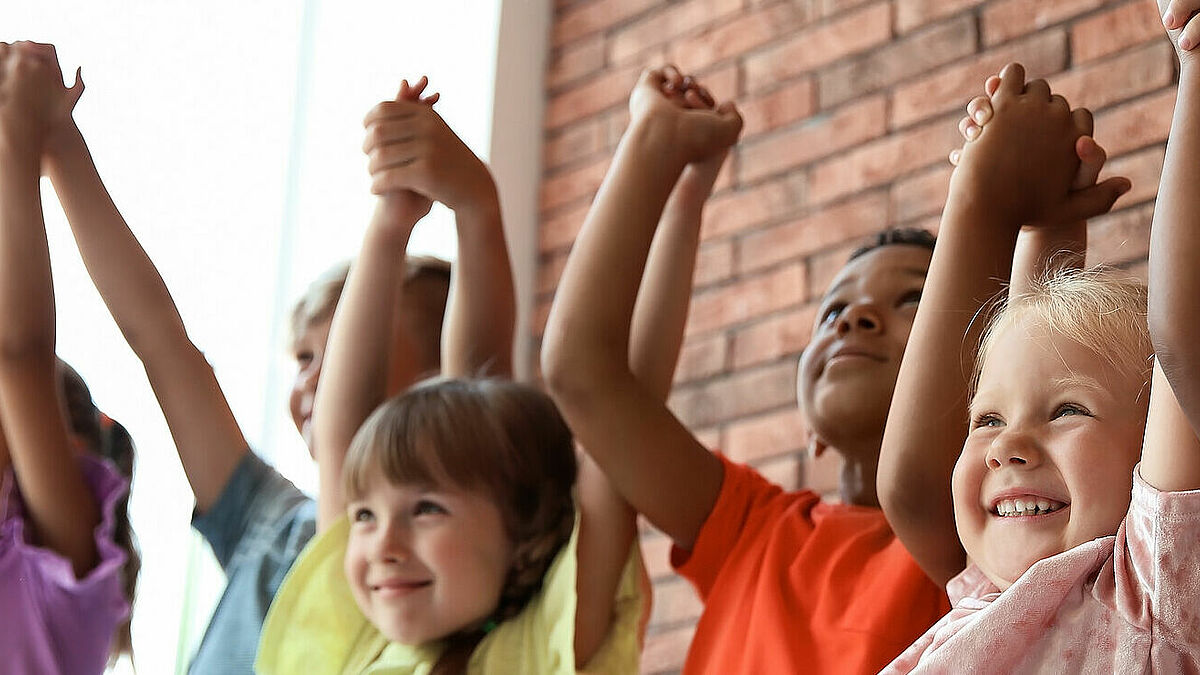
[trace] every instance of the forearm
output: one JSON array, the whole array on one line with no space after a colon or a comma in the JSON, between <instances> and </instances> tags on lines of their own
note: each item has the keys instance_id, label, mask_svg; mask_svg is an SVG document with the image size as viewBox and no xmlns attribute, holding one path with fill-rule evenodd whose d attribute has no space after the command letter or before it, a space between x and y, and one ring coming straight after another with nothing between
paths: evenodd
<instances>
[{"instance_id":1,"label":"forearm","mask_svg":"<svg viewBox=\"0 0 1200 675\"><path fill-rule=\"evenodd\" d=\"M0 361L5 366L19 366L26 359L53 360L55 345L55 314L48 247L44 227L40 194L38 160L36 152L0 137L0 263L0 318Z\"/></svg>"},{"instance_id":2,"label":"forearm","mask_svg":"<svg viewBox=\"0 0 1200 675\"><path fill-rule=\"evenodd\" d=\"M898 377L881 450L877 484L880 501L894 530L931 578L943 582L961 570L964 562L954 524L950 487L952 470L966 438L968 389L988 303L1003 291L1002 281L1011 270L1017 227L995 222L989 208L953 197L953 185L925 286Z\"/></svg>"},{"instance_id":3,"label":"forearm","mask_svg":"<svg viewBox=\"0 0 1200 675\"><path fill-rule=\"evenodd\" d=\"M1060 269L1078 269L1084 266L1087 244L1087 222L1080 220L1066 223L1023 228L1018 236L1011 275L1009 295L1015 297L1028 292L1033 282L1041 277L1052 267Z\"/></svg>"},{"instance_id":4,"label":"forearm","mask_svg":"<svg viewBox=\"0 0 1200 675\"><path fill-rule=\"evenodd\" d=\"M1151 230L1149 260L1149 322L1152 340L1158 360L1193 428L1200 430L1200 315L1195 299L1200 292L1200 267L1195 263L1200 257L1200 196L1195 187L1200 183L1200 86L1200 72L1194 58L1185 62L1181 70L1177 98Z\"/></svg>"},{"instance_id":5,"label":"forearm","mask_svg":"<svg viewBox=\"0 0 1200 675\"><path fill-rule=\"evenodd\" d=\"M469 377L481 374L502 377L511 377L515 305L512 275L499 204L494 185L489 185L490 191L469 208L460 208L456 213L458 240L458 260L454 267L445 333L442 343L442 374L453 377Z\"/></svg>"},{"instance_id":6,"label":"forearm","mask_svg":"<svg viewBox=\"0 0 1200 675\"><path fill-rule=\"evenodd\" d=\"M47 170L61 201L85 265L103 299L130 346L143 361L173 358L173 354L189 346L181 318L160 275L133 234L111 198L99 175L82 135L73 127L64 130L54 152L47 154Z\"/></svg>"},{"instance_id":7,"label":"forearm","mask_svg":"<svg viewBox=\"0 0 1200 675\"><path fill-rule=\"evenodd\" d=\"M110 312L127 341L144 366L149 381L164 414L200 511L206 510L216 501L246 450L247 443L207 360L189 339L177 309L159 273L131 231L104 186L81 134L73 125L60 134L47 162L48 172L59 195L86 268Z\"/></svg>"},{"instance_id":8,"label":"forearm","mask_svg":"<svg viewBox=\"0 0 1200 675\"><path fill-rule=\"evenodd\" d=\"M392 330L404 273L404 255L409 236L389 233L376 226L387 218L384 203L381 199L372 224L367 230L359 256L352 267L332 322L322 368L322 376L316 393L312 423L315 454L319 469L319 525L322 529L332 523L344 509L341 471L345 454L355 433L366 419L386 398L392 346Z\"/></svg>"},{"instance_id":9,"label":"forearm","mask_svg":"<svg viewBox=\"0 0 1200 675\"><path fill-rule=\"evenodd\" d=\"M671 153L669 139L653 124L633 125L622 139L612 165L593 203L564 272L544 337L543 365L550 387L561 397L583 393L599 378L632 379L629 363L630 328L635 303L656 225L672 188L685 164Z\"/></svg>"}]
</instances>

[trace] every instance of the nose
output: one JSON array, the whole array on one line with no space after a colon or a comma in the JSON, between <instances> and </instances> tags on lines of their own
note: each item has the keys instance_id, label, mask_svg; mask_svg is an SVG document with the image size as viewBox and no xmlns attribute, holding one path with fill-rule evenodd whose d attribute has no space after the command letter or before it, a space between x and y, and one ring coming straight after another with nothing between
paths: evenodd
<instances>
[{"instance_id":1,"label":"nose","mask_svg":"<svg viewBox=\"0 0 1200 675\"><path fill-rule=\"evenodd\" d=\"M997 436L990 445L987 453L986 460L987 465L990 469L997 470L1007 466L1015 468L1031 468L1040 464L1041 454L1036 444L1026 435L1018 431L1010 431L1006 430Z\"/></svg>"},{"instance_id":2,"label":"nose","mask_svg":"<svg viewBox=\"0 0 1200 675\"><path fill-rule=\"evenodd\" d=\"M406 561L410 558L409 535L407 527L396 519L389 519L385 526L377 528L377 534L374 544L374 557L380 562L398 564Z\"/></svg>"},{"instance_id":3,"label":"nose","mask_svg":"<svg viewBox=\"0 0 1200 675\"><path fill-rule=\"evenodd\" d=\"M837 331L839 335L845 335L853 331L871 332L876 333L882 331L883 323L880 314L871 303L864 302L860 303L852 303L845 308L838 318Z\"/></svg>"}]
</instances>

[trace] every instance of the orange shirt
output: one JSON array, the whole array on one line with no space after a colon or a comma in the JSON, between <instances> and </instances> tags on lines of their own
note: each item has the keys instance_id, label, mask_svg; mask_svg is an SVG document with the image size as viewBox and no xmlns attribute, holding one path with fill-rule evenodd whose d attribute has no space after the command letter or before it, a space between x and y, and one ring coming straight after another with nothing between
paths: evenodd
<instances>
[{"instance_id":1,"label":"orange shirt","mask_svg":"<svg viewBox=\"0 0 1200 675\"><path fill-rule=\"evenodd\" d=\"M672 550L672 565L694 585L705 604L684 668L684 673L792 674L797 673L877 673L951 609L945 591L927 578L896 537L879 509L824 503L811 491L787 493L751 469L720 456L725 472L720 494L691 551Z\"/></svg>"}]
</instances>

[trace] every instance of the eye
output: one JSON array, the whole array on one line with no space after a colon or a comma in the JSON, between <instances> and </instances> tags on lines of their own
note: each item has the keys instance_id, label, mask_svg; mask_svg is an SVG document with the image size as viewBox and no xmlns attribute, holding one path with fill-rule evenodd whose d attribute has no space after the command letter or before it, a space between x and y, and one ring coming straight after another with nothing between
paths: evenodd
<instances>
[{"instance_id":1,"label":"eye","mask_svg":"<svg viewBox=\"0 0 1200 675\"><path fill-rule=\"evenodd\" d=\"M421 499L414 505L413 512L414 516L431 515L448 515L448 511L438 503L427 499Z\"/></svg>"},{"instance_id":2,"label":"eye","mask_svg":"<svg viewBox=\"0 0 1200 675\"><path fill-rule=\"evenodd\" d=\"M365 523L374 522L375 518L374 513L369 509L364 507L360 507L353 510L351 521L357 523Z\"/></svg>"},{"instance_id":3,"label":"eye","mask_svg":"<svg viewBox=\"0 0 1200 675\"><path fill-rule=\"evenodd\" d=\"M313 362L314 354L310 351L302 351L295 354L294 358L300 369L303 369Z\"/></svg>"},{"instance_id":4,"label":"eye","mask_svg":"<svg viewBox=\"0 0 1200 675\"><path fill-rule=\"evenodd\" d=\"M977 416L972 420L971 427L972 430L983 428L995 428L1003 426L1003 420L998 416L993 413L984 413Z\"/></svg>"},{"instance_id":5,"label":"eye","mask_svg":"<svg viewBox=\"0 0 1200 675\"><path fill-rule=\"evenodd\" d=\"M1073 403L1064 403L1057 408L1053 414L1052 419L1056 419L1061 417L1074 416L1079 416L1079 415L1091 417L1092 415L1087 409L1080 405Z\"/></svg>"},{"instance_id":6,"label":"eye","mask_svg":"<svg viewBox=\"0 0 1200 675\"><path fill-rule=\"evenodd\" d=\"M898 298L896 305L898 307L902 307L910 305L914 306L918 305L922 296L922 289L916 289L905 293Z\"/></svg>"},{"instance_id":7,"label":"eye","mask_svg":"<svg viewBox=\"0 0 1200 675\"><path fill-rule=\"evenodd\" d=\"M846 307L846 303L842 302L835 302L828 306L823 312L821 316L821 323L824 325L831 323L837 319Z\"/></svg>"}]
</instances>

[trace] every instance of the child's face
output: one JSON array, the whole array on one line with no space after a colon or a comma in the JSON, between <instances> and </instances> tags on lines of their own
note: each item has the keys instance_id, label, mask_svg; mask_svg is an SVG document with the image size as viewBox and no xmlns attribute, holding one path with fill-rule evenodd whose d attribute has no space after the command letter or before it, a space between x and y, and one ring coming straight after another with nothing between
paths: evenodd
<instances>
[{"instance_id":1,"label":"child's face","mask_svg":"<svg viewBox=\"0 0 1200 675\"><path fill-rule=\"evenodd\" d=\"M832 282L821 303L810 342L800 358L797 383L799 404L811 429L836 448L838 436L849 429L872 428L882 432L905 346L908 339L932 254L927 248L910 245L891 245L876 249L848 263Z\"/></svg>"},{"instance_id":2,"label":"child's face","mask_svg":"<svg viewBox=\"0 0 1200 675\"><path fill-rule=\"evenodd\" d=\"M1142 380L1124 374L1083 345L1060 334L1050 334L1040 323L1022 318L997 335L982 369L978 391L970 407L970 431L952 477L956 526L967 554L1002 591L1017 580L1033 563L1099 537L1115 533L1129 506L1132 470L1140 454L1148 397Z\"/></svg>"},{"instance_id":3,"label":"child's face","mask_svg":"<svg viewBox=\"0 0 1200 675\"><path fill-rule=\"evenodd\" d=\"M312 407L330 328L331 319L327 318L310 324L297 336L294 347L294 358L297 368L289 400L289 409L294 423L308 448L312 453L311 423Z\"/></svg>"},{"instance_id":4,"label":"child's face","mask_svg":"<svg viewBox=\"0 0 1200 675\"><path fill-rule=\"evenodd\" d=\"M506 535L500 512L487 496L443 485L431 488L412 485L397 486L380 477L369 488L364 496L346 506L352 524L343 568L355 598L364 615L391 641L413 645L429 642L485 621L497 606L513 557L513 546Z\"/></svg>"}]
</instances>

